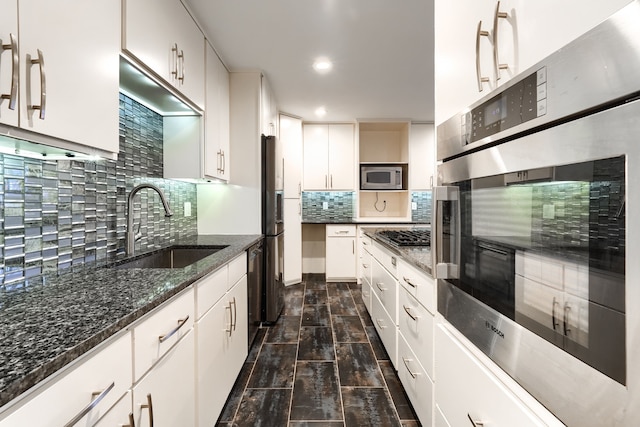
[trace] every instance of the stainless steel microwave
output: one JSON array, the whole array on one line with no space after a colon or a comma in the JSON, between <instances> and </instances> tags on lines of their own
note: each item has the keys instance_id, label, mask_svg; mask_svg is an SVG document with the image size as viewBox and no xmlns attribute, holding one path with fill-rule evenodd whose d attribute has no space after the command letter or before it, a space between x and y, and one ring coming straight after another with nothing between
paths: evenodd
<instances>
[{"instance_id":1,"label":"stainless steel microwave","mask_svg":"<svg viewBox=\"0 0 640 427\"><path fill-rule=\"evenodd\" d=\"M394 165L379 164L375 165L360 165L360 190L399 190L403 189L403 169L402 165Z\"/></svg>"}]
</instances>

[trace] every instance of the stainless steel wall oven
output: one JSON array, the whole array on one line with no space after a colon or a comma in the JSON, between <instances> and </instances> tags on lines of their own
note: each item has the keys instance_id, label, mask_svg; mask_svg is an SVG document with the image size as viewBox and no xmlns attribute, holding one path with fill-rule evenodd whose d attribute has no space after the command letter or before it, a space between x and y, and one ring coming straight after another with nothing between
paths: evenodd
<instances>
[{"instance_id":1,"label":"stainless steel wall oven","mask_svg":"<svg viewBox=\"0 0 640 427\"><path fill-rule=\"evenodd\" d=\"M436 274L438 281L438 312L567 425L598 426L632 426L640 423L640 323L640 248L640 212L640 122L640 0L633 2L599 26L438 127L438 186L434 191Z\"/></svg>"}]
</instances>

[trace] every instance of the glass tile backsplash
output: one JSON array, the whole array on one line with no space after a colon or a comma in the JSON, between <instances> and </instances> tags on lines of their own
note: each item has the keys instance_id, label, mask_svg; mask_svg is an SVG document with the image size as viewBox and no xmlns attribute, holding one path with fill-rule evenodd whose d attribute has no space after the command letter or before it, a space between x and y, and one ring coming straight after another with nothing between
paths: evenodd
<instances>
[{"instance_id":1,"label":"glass tile backsplash","mask_svg":"<svg viewBox=\"0 0 640 427\"><path fill-rule=\"evenodd\" d=\"M302 221L309 223L328 223L353 222L354 218L355 192L328 192L314 191L312 192L302 192Z\"/></svg>"},{"instance_id":2,"label":"glass tile backsplash","mask_svg":"<svg viewBox=\"0 0 640 427\"><path fill-rule=\"evenodd\" d=\"M431 223L432 209L432 191L421 191L419 192L412 192L411 195L412 208L411 210L413 223L423 223L427 224Z\"/></svg>"},{"instance_id":3,"label":"glass tile backsplash","mask_svg":"<svg viewBox=\"0 0 640 427\"><path fill-rule=\"evenodd\" d=\"M8 283L98 260L110 260L124 252L126 225L127 196L133 187L142 182L150 182L162 188L175 215L165 219L160 199L155 192L143 190L136 197L134 205L134 217L143 237L137 242L136 250L144 250L169 243L178 237L197 233L197 216L183 217L184 202L191 202L192 212L197 212L196 185L184 182L162 179L162 116L121 94L120 99L120 151L117 161L39 160L12 155L0 154L0 283Z\"/></svg>"}]
</instances>

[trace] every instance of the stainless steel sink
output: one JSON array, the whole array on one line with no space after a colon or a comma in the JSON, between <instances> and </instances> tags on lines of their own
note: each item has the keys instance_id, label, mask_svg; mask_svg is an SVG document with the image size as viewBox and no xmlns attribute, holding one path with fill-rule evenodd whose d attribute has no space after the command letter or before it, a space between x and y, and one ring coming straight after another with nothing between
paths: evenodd
<instances>
[{"instance_id":1,"label":"stainless steel sink","mask_svg":"<svg viewBox=\"0 0 640 427\"><path fill-rule=\"evenodd\" d=\"M130 260L124 261L115 265L114 268L119 269L146 268L155 268L164 269L183 268L188 266L227 247L226 245L219 245L217 246L211 246L189 247L174 246L170 247L144 255L138 256Z\"/></svg>"}]
</instances>

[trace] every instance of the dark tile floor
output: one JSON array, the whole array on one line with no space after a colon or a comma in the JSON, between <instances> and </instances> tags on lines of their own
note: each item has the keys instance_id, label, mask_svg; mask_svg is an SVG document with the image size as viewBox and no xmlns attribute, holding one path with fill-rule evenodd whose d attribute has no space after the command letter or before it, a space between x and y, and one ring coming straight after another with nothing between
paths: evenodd
<instances>
[{"instance_id":1,"label":"dark tile floor","mask_svg":"<svg viewBox=\"0 0 640 427\"><path fill-rule=\"evenodd\" d=\"M271 327L261 328L216 427L264 426L269 427L327 427L400 426L415 427L420 425L363 304L359 284L326 283L323 276L307 275L303 283L285 288L285 307L279 321Z\"/></svg>"}]
</instances>

